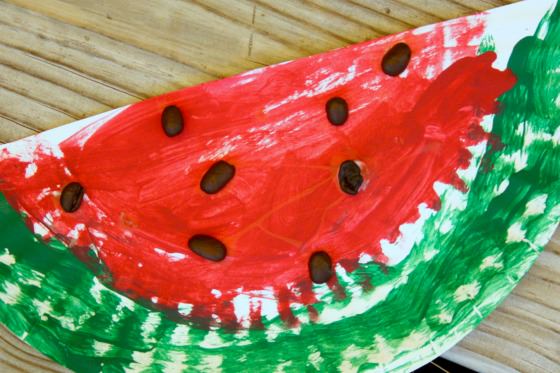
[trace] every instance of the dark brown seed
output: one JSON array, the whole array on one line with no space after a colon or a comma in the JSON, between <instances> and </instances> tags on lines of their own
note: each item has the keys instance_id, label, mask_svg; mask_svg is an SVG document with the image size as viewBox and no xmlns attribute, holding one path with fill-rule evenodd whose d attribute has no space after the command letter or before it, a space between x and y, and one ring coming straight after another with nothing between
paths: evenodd
<instances>
[{"instance_id":1,"label":"dark brown seed","mask_svg":"<svg viewBox=\"0 0 560 373\"><path fill-rule=\"evenodd\" d=\"M348 117L348 106L347 102L343 99L339 97L335 97L327 101L326 108L327 117L330 123L336 126L343 125L347 121Z\"/></svg>"},{"instance_id":2,"label":"dark brown seed","mask_svg":"<svg viewBox=\"0 0 560 373\"><path fill-rule=\"evenodd\" d=\"M360 168L356 162L349 160L342 163L339 169L338 177L339 181L340 188L346 193L351 195L355 195L358 193L359 189L363 182L363 177L362 177Z\"/></svg>"},{"instance_id":3,"label":"dark brown seed","mask_svg":"<svg viewBox=\"0 0 560 373\"><path fill-rule=\"evenodd\" d=\"M65 186L61 194L60 199L60 203L63 210L70 213L74 212L80 207L83 197L84 193L84 189L80 184L76 182L72 182Z\"/></svg>"},{"instance_id":4,"label":"dark brown seed","mask_svg":"<svg viewBox=\"0 0 560 373\"><path fill-rule=\"evenodd\" d=\"M311 279L314 283L322 284L327 282L331 278L333 274L332 263L330 256L326 252L320 251L312 254L309 260L309 271Z\"/></svg>"},{"instance_id":5,"label":"dark brown seed","mask_svg":"<svg viewBox=\"0 0 560 373\"><path fill-rule=\"evenodd\" d=\"M212 165L204 175L200 183L200 188L206 193L210 194L214 194L218 192L227 185L228 182L234 177L235 173L235 167L232 165L222 160L223 161L219 161Z\"/></svg>"},{"instance_id":6,"label":"dark brown seed","mask_svg":"<svg viewBox=\"0 0 560 373\"><path fill-rule=\"evenodd\" d=\"M206 259L217 262L223 260L226 255L226 248L224 244L220 241L210 236L204 235L195 235L189 240L188 245L191 250L200 256Z\"/></svg>"},{"instance_id":7,"label":"dark brown seed","mask_svg":"<svg viewBox=\"0 0 560 373\"><path fill-rule=\"evenodd\" d=\"M388 75L393 76L397 76L401 74L407 67L409 63L411 56L411 49L407 44L403 43L398 43L391 48L385 55L382 60L382 70Z\"/></svg>"},{"instance_id":8,"label":"dark brown seed","mask_svg":"<svg viewBox=\"0 0 560 373\"><path fill-rule=\"evenodd\" d=\"M183 117L181 111L178 107L174 106L169 106L164 109L162 114L161 121L163 129L167 136L172 137L178 135L182 132L184 125L183 121Z\"/></svg>"}]
</instances>

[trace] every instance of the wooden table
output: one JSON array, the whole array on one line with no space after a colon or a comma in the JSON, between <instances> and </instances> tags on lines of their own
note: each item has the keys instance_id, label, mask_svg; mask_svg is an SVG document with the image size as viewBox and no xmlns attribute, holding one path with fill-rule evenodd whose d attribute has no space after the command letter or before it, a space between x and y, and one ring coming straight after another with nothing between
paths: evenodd
<instances>
[{"instance_id":1,"label":"wooden table","mask_svg":"<svg viewBox=\"0 0 560 373\"><path fill-rule=\"evenodd\" d=\"M262 0L114 0L100 1L78 0L0 0L0 141L7 142L120 106L169 91L271 64L324 51L418 26L476 12L515 1L511 0ZM446 357L480 371L560 372L560 236L559 232L518 287L497 310L457 346L447 353ZM0 332L0 372L66 371L41 355L2 328Z\"/></svg>"}]
</instances>

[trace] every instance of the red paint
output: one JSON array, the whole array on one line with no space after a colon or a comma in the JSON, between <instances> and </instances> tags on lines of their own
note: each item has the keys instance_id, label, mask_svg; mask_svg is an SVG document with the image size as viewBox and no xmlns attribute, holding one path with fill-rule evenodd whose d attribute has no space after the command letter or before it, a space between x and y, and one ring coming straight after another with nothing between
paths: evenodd
<instances>
[{"instance_id":1,"label":"red paint","mask_svg":"<svg viewBox=\"0 0 560 373\"><path fill-rule=\"evenodd\" d=\"M316 322L318 319L318 312L316 308L311 305L308 305L307 308L309 319L312 322Z\"/></svg>"},{"instance_id":2,"label":"red paint","mask_svg":"<svg viewBox=\"0 0 560 373\"><path fill-rule=\"evenodd\" d=\"M78 247L98 246L99 255L113 278L112 287L135 298L158 298L157 307L176 309L179 302L195 305L188 319L214 326L213 313L228 325L237 325L231 300L238 295L272 287L281 317L290 325L299 324L289 305L295 302L310 305L316 302L309 281L307 263L311 252L323 250L350 271L355 269L359 255L366 252L380 263L388 263L379 243L383 238L392 241L399 236L399 225L417 220L419 203L439 209L439 199L432 187L436 180L466 190L455 170L467 167L471 155L466 149L487 137L479 125L483 116L497 111L496 99L516 82L511 72L500 72L490 67L496 56L491 52L475 58L476 48L468 45L472 38L480 37L484 28L482 21L474 25L463 20L450 27L450 34L456 36L457 47L443 49L444 33L440 27L427 34L407 33L278 66L263 71L181 90L134 105L95 132L81 149L84 133L78 133L60 144L65 158L60 160L37 151L38 172L28 180L24 178L26 164L3 153L0 188L16 208L29 212L35 221L43 221L47 212L60 211L57 193L37 200L44 187L60 190L67 182L78 181L85 186L87 199L75 214L62 213L49 228L68 244ZM212 163L222 157L207 158L221 147L230 148L223 159L237 167L234 179L218 194L208 195L199 190L199 180ZM392 78L381 73L379 64L383 55L397 40L409 43L414 55L406 77ZM209 234L223 241L228 249L228 257L218 264L193 255L186 243L193 234ZM346 159L361 160L366 184L356 197L340 192L337 181L338 166ZM167 138L160 127L161 110L171 104L179 106L186 117L186 128L179 136ZM339 128L329 124L324 113L325 102L334 95L346 99L351 110L348 122ZM302 94L315 88L313 84L322 79L344 79L352 62L358 75L339 86L318 94ZM185 255L185 259L174 261L157 253L154 248ZM76 241L67 235L80 222L87 226ZM265 108L295 94L300 98L271 110ZM441 61L446 50L454 64L442 73ZM333 279L329 285L342 298L345 290ZM251 311L250 319L257 324L260 305ZM425 77L425 71L431 65L435 78ZM213 288L222 292L219 298L210 292ZM100 238L94 231L103 232L109 239ZM363 288L372 287L367 278ZM275 143L265 148L267 139ZM297 112L303 114L284 120Z\"/></svg>"},{"instance_id":3,"label":"red paint","mask_svg":"<svg viewBox=\"0 0 560 373\"><path fill-rule=\"evenodd\" d=\"M360 285L365 293L367 293L373 290L374 287L373 286L369 277L364 277L361 282Z\"/></svg>"}]
</instances>

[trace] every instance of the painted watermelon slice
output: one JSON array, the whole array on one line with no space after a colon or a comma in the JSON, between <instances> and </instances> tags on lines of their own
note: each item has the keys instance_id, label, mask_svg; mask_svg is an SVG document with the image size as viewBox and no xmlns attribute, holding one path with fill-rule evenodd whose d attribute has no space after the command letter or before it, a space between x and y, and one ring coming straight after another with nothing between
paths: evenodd
<instances>
[{"instance_id":1,"label":"painted watermelon slice","mask_svg":"<svg viewBox=\"0 0 560 373\"><path fill-rule=\"evenodd\" d=\"M21 338L60 363L81 372L113 370L254 370L409 370L450 348L493 310L523 276L551 236L560 218L560 75L560 11L553 0L534 0L251 72L174 92L0 147L0 245L0 319Z\"/></svg>"}]
</instances>

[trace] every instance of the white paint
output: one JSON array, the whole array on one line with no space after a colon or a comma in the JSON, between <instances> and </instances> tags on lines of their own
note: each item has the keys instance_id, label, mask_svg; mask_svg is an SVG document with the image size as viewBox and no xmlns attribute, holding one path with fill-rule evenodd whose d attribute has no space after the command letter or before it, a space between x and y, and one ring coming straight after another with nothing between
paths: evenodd
<instances>
[{"instance_id":1,"label":"white paint","mask_svg":"<svg viewBox=\"0 0 560 373\"><path fill-rule=\"evenodd\" d=\"M170 338L170 342L172 345L181 347L190 345L190 339L189 335L190 329L187 325L183 324L177 324Z\"/></svg>"},{"instance_id":2,"label":"white paint","mask_svg":"<svg viewBox=\"0 0 560 373\"><path fill-rule=\"evenodd\" d=\"M73 317L61 315L56 315L52 313L49 315L58 320L61 326L62 327L71 331L76 331L78 326L76 325L75 321L79 321L80 320L75 320Z\"/></svg>"},{"instance_id":3,"label":"white paint","mask_svg":"<svg viewBox=\"0 0 560 373\"><path fill-rule=\"evenodd\" d=\"M500 269L504 268L503 267L502 256L501 254L497 254L489 256L488 256L484 258L479 268L482 271L489 268Z\"/></svg>"},{"instance_id":4,"label":"white paint","mask_svg":"<svg viewBox=\"0 0 560 373\"><path fill-rule=\"evenodd\" d=\"M291 95L277 102L266 105L263 111L265 114L280 107L305 97L313 97L344 85L358 76L368 73L368 69L364 70L359 73L356 72L356 65L351 65L346 72L331 72L324 79L317 81L313 87L300 91L296 91Z\"/></svg>"},{"instance_id":5,"label":"white paint","mask_svg":"<svg viewBox=\"0 0 560 373\"><path fill-rule=\"evenodd\" d=\"M226 342L223 340L218 332L213 330L210 330L205 336L203 340L199 345L201 347L207 349L211 349L222 348L230 346L233 343L229 342Z\"/></svg>"},{"instance_id":6,"label":"white paint","mask_svg":"<svg viewBox=\"0 0 560 373\"><path fill-rule=\"evenodd\" d=\"M108 236L105 233L98 230L94 228L89 228L89 233L90 233L95 237L102 240L107 240Z\"/></svg>"},{"instance_id":7,"label":"white paint","mask_svg":"<svg viewBox=\"0 0 560 373\"><path fill-rule=\"evenodd\" d=\"M461 302L474 299L478 293L480 289L480 285L478 281L474 281L473 283L462 285L458 287L454 294L454 298L456 302Z\"/></svg>"},{"instance_id":8,"label":"white paint","mask_svg":"<svg viewBox=\"0 0 560 373\"><path fill-rule=\"evenodd\" d=\"M426 79L432 80L435 76L436 73L435 66L431 65L428 65L425 70L425 71L424 75Z\"/></svg>"},{"instance_id":9,"label":"white paint","mask_svg":"<svg viewBox=\"0 0 560 373\"><path fill-rule=\"evenodd\" d=\"M453 37L452 31L454 30L456 26L453 23L444 25L443 29L444 39L444 43L443 47L446 48L453 48L458 46L457 40Z\"/></svg>"},{"instance_id":10,"label":"white paint","mask_svg":"<svg viewBox=\"0 0 560 373\"><path fill-rule=\"evenodd\" d=\"M281 334L284 330L275 323L274 324L270 324L266 330L265 329L266 338L268 342L273 342L279 334Z\"/></svg>"},{"instance_id":11,"label":"white paint","mask_svg":"<svg viewBox=\"0 0 560 373\"><path fill-rule=\"evenodd\" d=\"M285 369L291 366L292 365L292 361L286 361L277 365L274 371L272 372L277 373L285 373L286 371Z\"/></svg>"},{"instance_id":12,"label":"white paint","mask_svg":"<svg viewBox=\"0 0 560 373\"><path fill-rule=\"evenodd\" d=\"M360 297L353 297L349 303L344 308L326 307L319 313L318 323L323 324L328 324L336 322L344 318L349 318L364 313L380 302L386 299L390 292L407 283L408 281L408 274L413 270L407 267L403 271L402 275L398 278L391 280L384 284L375 287L372 291L365 293ZM321 301L325 301L324 297L317 295L316 286L312 288Z\"/></svg>"},{"instance_id":13,"label":"white paint","mask_svg":"<svg viewBox=\"0 0 560 373\"><path fill-rule=\"evenodd\" d=\"M142 325L142 331L141 335L146 343L152 343L156 340L154 339L153 334L161 322L161 318L160 314L154 312L150 312L148 316Z\"/></svg>"},{"instance_id":14,"label":"white paint","mask_svg":"<svg viewBox=\"0 0 560 373\"><path fill-rule=\"evenodd\" d=\"M15 257L14 256L10 254L9 250L6 248L5 247L4 252L1 256L0 254L0 263L4 264L5 265L10 266L16 263Z\"/></svg>"},{"instance_id":15,"label":"white paint","mask_svg":"<svg viewBox=\"0 0 560 373\"><path fill-rule=\"evenodd\" d=\"M76 239L75 240L79 239L79 238L81 234L85 229L85 225L82 223L77 223L74 228L70 231L69 232L67 236L72 239Z\"/></svg>"},{"instance_id":16,"label":"white paint","mask_svg":"<svg viewBox=\"0 0 560 373\"><path fill-rule=\"evenodd\" d=\"M491 132L493 127L494 115L485 115L482 119L480 125L485 132L489 133Z\"/></svg>"},{"instance_id":17,"label":"white paint","mask_svg":"<svg viewBox=\"0 0 560 373\"><path fill-rule=\"evenodd\" d=\"M233 298L232 302L234 306L234 313L236 316L238 322L244 327L250 326L250 305L251 299L249 295L242 293Z\"/></svg>"},{"instance_id":18,"label":"white paint","mask_svg":"<svg viewBox=\"0 0 560 373\"><path fill-rule=\"evenodd\" d=\"M371 255L365 253L361 253L359 256L358 264L365 264L373 262L373 259Z\"/></svg>"},{"instance_id":19,"label":"white paint","mask_svg":"<svg viewBox=\"0 0 560 373\"><path fill-rule=\"evenodd\" d=\"M98 128L128 107L126 106L111 111L90 117L59 127L55 128L21 140L0 146L0 149L6 149L7 153L0 152L0 159L7 157L11 157L19 159L22 163L29 163L26 169L26 177L32 177L37 170L37 166L32 165L41 148L41 153L61 159L63 154L59 146L63 141L81 131L81 138L84 143Z\"/></svg>"},{"instance_id":20,"label":"white paint","mask_svg":"<svg viewBox=\"0 0 560 373\"><path fill-rule=\"evenodd\" d=\"M193 306L192 304L186 303L179 303L177 309L178 307L178 313L183 316L187 316L191 313Z\"/></svg>"},{"instance_id":21,"label":"white paint","mask_svg":"<svg viewBox=\"0 0 560 373\"><path fill-rule=\"evenodd\" d=\"M118 297L120 301L116 308L117 312L119 312L126 308L127 309L132 312L134 312L136 304L135 302L128 298L118 293L114 292L112 292L112 294ZM105 290L109 290L106 287Z\"/></svg>"},{"instance_id":22,"label":"white paint","mask_svg":"<svg viewBox=\"0 0 560 373\"><path fill-rule=\"evenodd\" d=\"M348 273L338 262L335 266L335 270L337 278L342 281L347 285L345 286L350 286L354 284L354 280L348 276Z\"/></svg>"},{"instance_id":23,"label":"white paint","mask_svg":"<svg viewBox=\"0 0 560 373\"><path fill-rule=\"evenodd\" d=\"M250 83L256 80L258 78L255 76L251 76L237 81L230 87L234 88L233 87L245 85Z\"/></svg>"},{"instance_id":24,"label":"white paint","mask_svg":"<svg viewBox=\"0 0 560 373\"><path fill-rule=\"evenodd\" d=\"M357 373L358 371L358 367L354 366L349 360L345 360L343 359L339 367L338 366L338 371L345 373Z\"/></svg>"},{"instance_id":25,"label":"white paint","mask_svg":"<svg viewBox=\"0 0 560 373\"><path fill-rule=\"evenodd\" d=\"M357 359L361 360L365 358L366 362L370 363L385 364L391 362L395 356L394 350L384 338L378 335L374 336L374 342L371 346L363 347L359 347L354 344L350 345L342 352L343 362L339 369L341 371L347 372L348 371L357 371L357 367L355 367L349 362L352 360ZM346 362L350 364L343 364Z\"/></svg>"},{"instance_id":26,"label":"white paint","mask_svg":"<svg viewBox=\"0 0 560 373\"><path fill-rule=\"evenodd\" d=\"M393 266L398 264L407 257L415 244L420 242L424 238L423 229L425 222L436 212L432 209L428 208L426 204L423 203L419 205L418 209L420 216L414 223L409 223L401 224L399 228L400 234L394 242L392 243L385 239L381 240L380 243L383 253L388 259L387 265Z\"/></svg>"},{"instance_id":27,"label":"white paint","mask_svg":"<svg viewBox=\"0 0 560 373\"><path fill-rule=\"evenodd\" d=\"M51 193L51 188L49 187L42 189L38 196L37 197L38 201L41 201Z\"/></svg>"},{"instance_id":28,"label":"white paint","mask_svg":"<svg viewBox=\"0 0 560 373\"><path fill-rule=\"evenodd\" d=\"M47 212L43 218L43 223L47 226L49 226L53 224L55 219L56 218L60 217L60 211L53 211L51 212Z\"/></svg>"},{"instance_id":29,"label":"white paint","mask_svg":"<svg viewBox=\"0 0 560 373\"><path fill-rule=\"evenodd\" d=\"M526 232L527 231L522 228L522 224L520 222L516 222L509 227L507 233L506 243L510 243L523 242L525 241L525 236Z\"/></svg>"},{"instance_id":30,"label":"white paint","mask_svg":"<svg viewBox=\"0 0 560 373\"><path fill-rule=\"evenodd\" d=\"M474 146L470 146L467 148L472 155L468 167L464 169L458 169L456 172L459 177L466 183L472 182L475 178L478 172L480 165L480 161L485 153L487 146L487 141L482 141Z\"/></svg>"},{"instance_id":31,"label":"white paint","mask_svg":"<svg viewBox=\"0 0 560 373\"><path fill-rule=\"evenodd\" d=\"M502 155L501 157L504 161L509 163L513 163L513 169L517 172L521 171L522 170L526 167L527 167L527 161L529 157L530 156L521 149L509 154Z\"/></svg>"},{"instance_id":32,"label":"white paint","mask_svg":"<svg viewBox=\"0 0 560 373\"><path fill-rule=\"evenodd\" d=\"M416 35L420 35L433 32L436 28L436 25L434 24L429 24L431 25L427 25L416 28L417 29L412 30L412 34Z\"/></svg>"},{"instance_id":33,"label":"white paint","mask_svg":"<svg viewBox=\"0 0 560 373\"><path fill-rule=\"evenodd\" d=\"M200 367L202 372L222 373L222 369L221 366L223 362L223 356L221 355L214 355L206 354L202 359L202 361Z\"/></svg>"},{"instance_id":34,"label":"white paint","mask_svg":"<svg viewBox=\"0 0 560 373\"><path fill-rule=\"evenodd\" d=\"M525 217L533 216L542 214L545 212L546 208L546 204L548 196L547 194L543 194L538 196L531 200L532 201L527 202L525 211L523 215Z\"/></svg>"},{"instance_id":35,"label":"white paint","mask_svg":"<svg viewBox=\"0 0 560 373\"><path fill-rule=\"evenodd\" d=\"M45 301L41 301L37 299L32 299L32 303L35 307L35 309L37 313L43 321L47 321L48 319L47 315L52 313L53 311L52 306L50 302L46 300Z\"/></svg>"},{"instance_id":36,"label":"white paint","mask_svg":"<svg viewBox=\"0 0 560 373\"><path fill-rule=\"evenodd\" d=\"M260 304L261 316L265 318L270 321L275 318L279 315L278 310L278 305L276 300L274 294L272 287L268 287L260 291L253 292L256 303Z\"/></svg>"},{"instance_id":37,"label":"white paint","mask_svg":"<svg viewBox=\"0 0 560 373\"><path fill-rule=\"evenodd\" d=\"M413 331L402 341L401 345L401 348L408 350L413 350L418 348L424 345L429 339L429 334L425 333L422 333L418 331Z\"/></svg>"},{"instance_id":38,"label":"white paint","mask_svg":"<svg viewBox=\"0 0 560 373\"><path fill-rule=\"evenodd\" d=\"M89 291L90 293L97 303L101 303L102 301L102 291L106 291L107 290L103 284L96 278L98 277L93 277L92 280L92 285Z\"/></svg>"},{"instance_id":39,"label":"white paint","mask_svg":"<svg viewBox=\"0 0 560 373\"><path fill-rule=\"evenodd\" d=\"M235 339L236 337L237 341L236 345L239 346L249 345L253 343L249 337L249 330L247 329L239 329L235 334Z\"/></svg>"},{"instance_id":40,"label":"white paint","mask_svg":"<svg viewBox=\"0 0 560 373\"><path fill-rule=\"evenodd\" d=\"M553 1L534 0L530 0L513 4L503 9L493 9L487 12L486 34L492 36L495 44L495 49L498 57L492 66L502 70L506 68L514 46L517 42L523 38L534 34L539 23L551 6Z\"/></svg>"},{"instance_id":41,"label":"white paint","mask_svg":"<svg viewBox=\"0 0 560 373\"><path fill-rule=\"evenodd\" d=\"M452 314L451 314L447 312L441 312L441 313L437 315L439 323L442 324L448 324L452 322L453 318Z\"/></svg>"},{"instance_id":42,"label":"white paint","mask_svg":"<svg viewBox=\"0 0 560 373\"><path fill-rule=\"evenodd\" d=\"M441 199L446 201L446 209L453 210L457 210L461 211L465 209L467 205L467 195L458 190L450 185L439 182L435 182L433 188Z\"/></svg>"},{"instance_id":43,"label":"white paint","mask_svg":"<svg viewBox=\"0 0 560 373\"><path fill-rule=\"evenodd\" d=\"M31 270L28 274L28 276L29 277L20 279L20 282L26 285L38 287L41 287L41 283L45 276L44 274L35 270Z\"/></svg>"},{"instance_id":44,"label":"white paint","mask_svg":"<svg viewBox=\"0 0 560 373\"><path fill-rule=\"evenodd\" d=\"M270 287L266 287L264 290L245 291L241 288L237 289L238 294L233 298L232 303L234 307L234 313L238 322L240 323L242 327L247 328L250 326L250 310L260 308L260 316L270 321L278 316L277 302L274 290Z\"/></svg>"},{"instance_id":45,"label":"white paint","mask_svg":"<svg viewBox=\"0 0 560 373\"><path fill-rule=\"evenodd\" d=\"M184 352L180 351L167 351L167 359L164 363L163 372L166 373L172 373L183 372L187 371L189 367L186 361L188 356Z\"/></svg>"},{"instance_id":46,"label":"white paint","mask_svg":"<svg viewBox=\"0 0 560 373\"><path fill-rule=\"evenodd\" d=\"M440 223L439 230L442 234L446 234L450 232L454 227L453 223L451 220L447 219Z\"/></svg>"},{"instance_id":47,"label":"white paint","mask_svg":"<svg viewBox=\"0 0 560 373\"><path fill-rule=\"evenodd\" d=\"M232 137L228 136L224 136L220 145L214 147L213 150L206 154L202 154L198 159L198 162L201 163L211 160L211 161L220 160L239 147L245 140L241 135L237 135Z\"/></svg>"},{"instance_id":48,"label":"white paint","mask_svg":"<svg viewBox=\"0 0 560 373\"><path fill-rule=\"evenodd\" d=\"M377 91L382 88L381 82L381 78L378 76L376 76L371 80L366 81L359 86L363 89L364 89L372 91Z\"/></svg>"},{"instance_id":49,"label":"white paint","mask_svg":"<svg viewBox=\"0 0 560 373\"><path fill-rule=\"evenodd\" d=\"M154 361L154 354L157 349L152 349L145 352L137 351L132 352L132 358L134 362L130 364L129 368L125 368L125 372L130 373L136 373L148 370L149 368L153 367Z\"/></svg>"},{"instance_id":50,"label":"white paint","mask_svg":"<svg viewBox=\"0 0 560 373\"><path fill-rule=\"evenodd\" d=\"M277 141L269 137L264 137L255 144L259 150L270 148L278 143Z\"/></svg>"},{"instance_id":51,"label":"white paint","mask_svg":"<svg viewBox=\"0 0 560 373\"><path fill-rule=\"evenodd\" d=\"M154 251L158 254L162 256L167 258L170 262L175 262L180 261L186 258L187 257L186 255L182 253L174 252L170 253L162 249L158 248L154 248Z\"/></svg>"},{"instance_id":52,"label":"white paint","mask_svg":"<svg viewBox=\"0 0 560 373\"><path fill-rule=\"evenodd\" d=\"M436 249L432 248L425 251L423 256L425 261L428 261L435 257L440 251Z\"/></svg>"},{"instance_id":53,"label":"white paint","mask_svg":"<svg viewBox=\"0 0 560 373\"><path fill-rule=\"evenodd\" d=\"M320 371L321 364L325 361L324 360L321 355L320 351L316 351L308 355L308 362L318 371Z\"/></svg>"},{"instance_id":54,"label":"white paint","mask_svg":"<svg viewBox=\"0 0 560 373\"><path fill-rule=\"evenodd\" d=\"M33 225L33 232L38 235L44 238L48 236L50 232L49 229L42 224L37 222L34 222Z\"/></svg>"},{"instance_id":55,"label":"white paint","mask_svg":"<svg viewBox=\"0 0 560 373\"><path fill-rule=\"evenodd\" d=\"M554 140L554 135L543 131L534 131L529 122L523 122L518 125L516 132L517 135L523 138L524 142L524 147L526 148L533 143L538 141L545 142L552 141L554 144L555 138Z\"/></svg>"},{"instance_id":56,"label":"white paint","mask_svg":"<svg viewBox=\"0 0 560 373\"><path fill-rule=\"evenodd\" d=\"M107 352L111 350L113 346L111 344L104 342L96 340L95 339L92 346L95 351L97 357L98 356L105 356Z\"/></svg>"},{"instance_id":57,"label":"white paint","mask_svg":"<svg viewBox=\"0 0 560 373\"><path fill-rule=\"evenodd\" d=\"M34 163L30 163L26 166L25 173L25 178L30 178L35 175L38 169L37 165Z\"/></svg>"},{"instance_id":58,"label":"white paint","mask_svg":"<svg viewBox=\"0 0 560 373\"><path fill-rule=\"evenodd\" d=\"M552 141L555 146L556 146L560 145L560 127L558 127L555 132L552 138Z\"/></svg>"},{"instance_id":59,"label":"white paint","mask_svg":"<svg viewBox=\"0 0 560 373\"><path fill-rule=\"evenodd\" d=\"M442 63L442 70L444 70L451 66L455 61L454 62L453 54L451 50L445 50L444 53Z\"/></svg>"},{"instance_id":60,"label":"white paint","mask_svg":"<svg viewBox=\"0 0 560 373\"><path fill-rule=\"evenodd\" d=\"M0 289L0 301L4 302L5 304L10 305L17 304L19 297L21 294L21 290L19 286L10 282L4 282L2 291Z\"/></svg>"},{"instance_id":61,"label":"white paint","mask_svg":"<svg viewBox=\"0 0 560 373\"><path fill-rule=\"evenodd\" d=\"M508 179L503 180L497 188L496 186L493 192L494 196L496 196L500 195L506 190L509 185L509 179Z\"/></svg>"}]
</instances>

